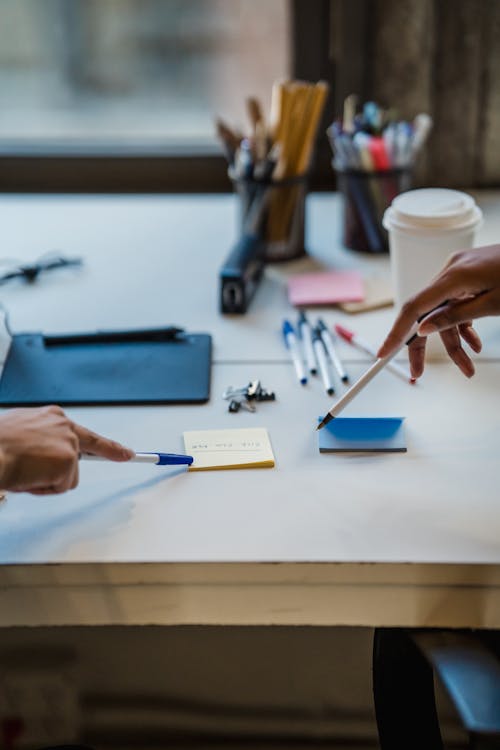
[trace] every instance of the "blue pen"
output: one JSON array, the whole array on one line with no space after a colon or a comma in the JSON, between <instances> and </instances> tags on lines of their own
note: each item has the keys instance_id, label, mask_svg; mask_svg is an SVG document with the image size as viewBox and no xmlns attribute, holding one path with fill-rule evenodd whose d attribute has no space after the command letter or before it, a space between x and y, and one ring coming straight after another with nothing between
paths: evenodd
<instances>
[{"instance_id":1,"label":"blue pen","mask_svg":"<svg viewBox=\"0 0 500 750\"><path fill-rule=\"evenodd\" d=\"M304 311L299 312L298 329L302 343L305 358L310 374L315 376L317 373L317 364L313 346L312 330L308 320Z\"/></svg>"},{"instance_id":2,"label":"blue pen","mask_svg":"<svg viewBox=\"0 0 500 750\"><path fill-rule=\"evenodd\" d=\"M283 323L283 336L287 347L290 353L295 370L300 383L303 385L307 384L307 378L301 356L299 348L298 340L293 327L287 319Z\"/></svg>"},{"instance_id":3,"label":"blue pen","mask_svg":"<svg viewBox=\"0 0 500 750\"><path fill-rule=\"evenodd\" d=\"M140 452L124 463L132 462L141 463L151 463L157 465L191 465L193 462L193 457L188 455L157 452ZM92 455L84 453L80 455L80 460L106 461L107 459L101 456Z\"/></svg>"}]
</instances>

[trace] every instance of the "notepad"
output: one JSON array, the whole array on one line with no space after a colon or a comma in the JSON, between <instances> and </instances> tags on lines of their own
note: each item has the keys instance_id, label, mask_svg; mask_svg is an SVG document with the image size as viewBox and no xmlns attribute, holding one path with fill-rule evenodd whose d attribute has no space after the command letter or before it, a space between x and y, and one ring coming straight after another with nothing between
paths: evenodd
<instances>
[{"instance_id":1,"label":"notepad","mask_svg":"<svg viewBox=\"0 0 500 750\"><path fill-rule=\"evenodd\" d=\"M358 451L391 452L403 452L407 451L402 417L357 417L349 418L337 417L318 432L319 449L320 453Z\"/></svg>"},{"instance_id":2,"label":"notepad","mask_svg":"<svg viewBox=\"0 0 500 750\"><path fill-rule=\"evenodd\" d=\"M288 296L291 304L298 307L317 305L327 305L348 302L361 302L365 296L363 280L361 274L356 271L345 271L341 272L327 271L322 272L299 274L291 277L288 282Z\"/></svg>"},{"instance_id":3,"label":"notepad","mask_svg":"<svg viewBox=\"0 0 500 750\"><path fill-rule=\"evenodd\" d=\"M197 471L227 469L260 468L272 468L275 464L272 448L267 430L263 428L249 428L247 429L235 429L190 431L183 433L185 452L194 458L193 464L189 467L189 471Z\"/></svg>"},{"instance_id":4,"label":"notepad","mask_svg":"<svg viewBox=\"0 0 500 750\"><path fill-rule=\"evenodd\" d=\"M345 312L352 314L378 309L389 306L393 306L394 298L391 284L386 278L364 278L364 284L365 298L360 302L345 302L339 303L339 307Z\"/></svg>"}]
</instances>

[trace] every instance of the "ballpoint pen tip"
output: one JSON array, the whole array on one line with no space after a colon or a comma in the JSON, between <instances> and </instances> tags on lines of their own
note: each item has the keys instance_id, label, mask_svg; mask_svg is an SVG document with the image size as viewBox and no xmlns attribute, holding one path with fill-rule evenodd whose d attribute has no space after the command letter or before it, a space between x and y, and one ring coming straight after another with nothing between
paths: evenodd
<instances>
[{"instance_id":1,"label":"ballpoint pen tip","mask_svg":"<svg viewBox=\"0 0 500 750\"><path fill-rule=\"evenodd\" d=\"M325 416L317 426L316 429L317 431L322 429L325 426L331 421L335 418L329 413L328 412Z\"/></svg>"}]
</instances>

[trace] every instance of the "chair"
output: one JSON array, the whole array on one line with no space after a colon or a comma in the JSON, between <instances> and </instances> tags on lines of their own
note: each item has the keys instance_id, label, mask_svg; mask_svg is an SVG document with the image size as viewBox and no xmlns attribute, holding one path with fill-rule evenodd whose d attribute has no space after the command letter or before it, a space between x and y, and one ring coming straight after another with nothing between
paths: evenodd
<instances>
[{"instance_id":1,"label":"chair","mask_svg":"<svg viewBox=\"0 0 500 750\"><path fill-rule=\"evenodd\" d=\"M434 686L434 674L438 677L449 695L468 734L470 750L500 750L500 665L497 634L478 631L409 630L380 628L375 631L373 657L373 684L375 708L381 750L444 750L435 703Z\"/></svg>"}]
</instances>

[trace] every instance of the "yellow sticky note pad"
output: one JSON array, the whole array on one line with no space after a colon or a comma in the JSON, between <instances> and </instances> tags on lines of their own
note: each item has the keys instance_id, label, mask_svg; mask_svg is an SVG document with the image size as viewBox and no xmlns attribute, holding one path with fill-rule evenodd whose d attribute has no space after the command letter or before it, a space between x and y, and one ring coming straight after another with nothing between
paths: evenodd
<instances>
[{"instance_id":1,"label":"yellow sticky note pad","mask_svg":"<svg viewBox=\"0 0 500 750\"><path fill-rule=\"evenodd\" d=\"M226 469L261 468L272 468L276 464L267 430L263 428L249 428L247 429L236 429L189 431L183 434L185 453L194 457L193 464L189 467L189 471L196 471Z\"/></svg>"}]
</instances>

